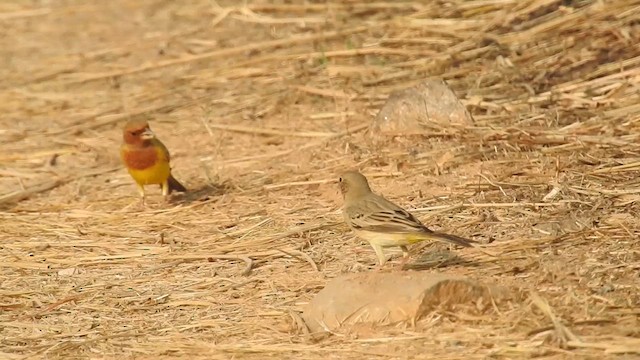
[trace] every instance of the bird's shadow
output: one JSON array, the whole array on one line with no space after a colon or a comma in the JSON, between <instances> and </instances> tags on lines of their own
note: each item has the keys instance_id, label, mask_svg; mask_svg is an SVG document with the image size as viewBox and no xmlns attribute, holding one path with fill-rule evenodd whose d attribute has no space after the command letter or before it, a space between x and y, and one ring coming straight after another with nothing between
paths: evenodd
<instances>
[{"instance_id":1,"label":"bird's shadow","mask_svg":"<svg viewBox=\"0 0 640 360\"><path fill-rule=\"evenodd\" d=\"M195 202L201 202L209 200L214 197L223 195L233 189L233 187L229 181L225 181L221 183L211 184L211 183L188 189L188 191L183 193L174 193L171 198L171 203L176 204L187 204Z\"/></svg>"},{"instance_id":2,"label":"bird's shadow","mask_svg":"<svg viewBox=\"0 0 640 360\"><path fill-rule=\"evenodd\" d=\"M464 259L452 251L447 250L433 249L435 250L421 253L416 261L409 262L403 266L403 270L423 270L441 268L455 265L466 266L477 266L478 264L473 261L469 261Z\"/></svg>"}]
</instances>

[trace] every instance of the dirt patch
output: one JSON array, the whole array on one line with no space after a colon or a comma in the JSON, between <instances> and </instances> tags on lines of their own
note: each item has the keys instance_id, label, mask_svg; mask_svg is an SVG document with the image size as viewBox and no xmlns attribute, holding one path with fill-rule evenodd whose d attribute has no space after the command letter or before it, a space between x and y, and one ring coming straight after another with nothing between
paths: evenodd
<instances>
[{"instance_id":1,"label":"dirt patch","mask_svg":"<svg viewBox=\"0 0 640 360\"><path fill-rule=\"evenodd\" d=\"M603 357L640 352L638 220L639 130L640 33L637 4L631 1L462 1L428 2L192 1L188 3L158 0L0 2L0 358L254 358L339 359L432 357L444 358ZM462 304L453 311L436 307L423 317L418 328L389 327L371 337L331 336L316 343L293 329L290 320L335 276L372 271L376 258L368 245L354 238L341 221L337 174L359 167L377 191L409 210L429 227L476 240L499 257L489 257L473 249L456 250L457 261L439 261L442 245L425 243L413 247L412 269L468 278L538 294L484 314ZM474 117L474 123L420 136L390 137L373 144L365 133L392 91L407 89L431 77L443 78ZM172 154L173 175L192 191L164 205L159 190L149 189L148 208L141 211L135 186L117 157L123 123L136 118L146 119Z\"/></svg>"}]
</instances>

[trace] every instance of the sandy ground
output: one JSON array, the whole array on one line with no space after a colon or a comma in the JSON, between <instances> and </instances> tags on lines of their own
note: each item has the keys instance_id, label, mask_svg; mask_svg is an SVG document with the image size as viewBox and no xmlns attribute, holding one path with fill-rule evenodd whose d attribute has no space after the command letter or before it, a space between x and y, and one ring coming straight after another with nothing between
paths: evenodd
<instances>
[{"instance_id":1,"label":"sandy ground","mask_svg":"<svg viewBox=\"0 0 640 360\"><path fill-rule=\"evenodd\" d=\"M0 2L0 358L65 358L350 359L599 358L632 358L640 353L638 215L640 52L639 6L635 1L556 1L334 2L282 1L192 1L187 5L158 0L92 2L55 0ZM355 238L341 221L337 176L344 170L358 168L370 177L374 189L411 210L430 227L475 239L500 256L494 260L467 248L453 251L468 262L427 266L433 256L447 248L435 243L416 246L412 262L423 271L466 276L524 293L523 299L482 309L470 305L436 310L414 327L402 324L362 337L346 331L314 341L294 326L294 316L329 280L346 273L373 271L376 259L369 245ZM373 138L367 127L392 91L409 87L432 75L446 79L476 119L473 127L444 129L428 136ZM164 204L157 188L151 188L148 208L140 208L136 189L117 157L123 123L132 118L144 118L171 151L174 175L192 191Z\"/></svg>"}]
</instances>

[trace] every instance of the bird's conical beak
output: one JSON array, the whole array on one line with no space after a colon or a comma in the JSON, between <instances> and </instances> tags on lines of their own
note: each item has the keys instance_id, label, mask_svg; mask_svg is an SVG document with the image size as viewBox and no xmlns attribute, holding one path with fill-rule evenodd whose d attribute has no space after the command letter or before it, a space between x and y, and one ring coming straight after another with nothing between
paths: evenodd
<instances>
[{"instance_id":1,"label":"bird's conical beak","mask_svg":"<svg viewBox=\"0 0 640 360\"><path fill-rule=\"evenodd\" d=\"M143 140L149 140L154 138L155 136L155 135L150 128L146 128L140 135Z\"/></svg>"}]
</instances>

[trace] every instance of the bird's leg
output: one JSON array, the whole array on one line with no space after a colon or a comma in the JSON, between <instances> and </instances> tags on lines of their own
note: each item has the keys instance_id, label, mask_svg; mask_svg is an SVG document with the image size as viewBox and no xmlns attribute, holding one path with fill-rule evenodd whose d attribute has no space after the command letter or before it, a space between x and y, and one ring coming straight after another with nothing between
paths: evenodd
<instances>
[{"instance_id":1,"label":"bird's leg","mask_svg":"<svg viewBox=\"0 0 640 360\"><path fill-rule=\"evenodd\" d=\"M385 254L384 254L382 246L376 244L370 243L376 254L379 261L379 266L376 271L378 271L382 270L387 260Z\"/></svg>"},{"instance_id":2,"label":"bird's leg","mask_svg":"<svg viewBox=\"0 0 640 360\"><path fill-rule=\"evenodd\" d=\"M144 185L138 184L137 183L137 187L141 197L141 202L140 204L142 208L145 208L146 206L145 197L146 195Z\"/></svg>"},{"instance_id":3,"label":"bird's leg","mask_svg":"<svg viewBox=\"0 0 640 360\"><path fill-rule=\"evenodd\" d=\"M403 258L407 258L409 255L409 251L406 245L401 245L400 247L402 251L403 255Z\"/></svg>"},{"instance_id":4,"label":"bird's leg","mask_svg":"<svg viewBox=\"0 0 640 360\"><path fill-rule=\"evenodd\" d=\"M399 266L402 271L409 259L409 251L406 245L403 245L399 247L401 248L403 254L403 258Z\"/></svg>"},{"instance_id":5,"label":"bird's leg","mask_svg":"<svg viewBox=\"0 0 640 360\"><path fill-rule=\"evenodd\" d=\"M168 179L161 184L162 192L162 194L164 198L165 203L168 203L169 201L169 186Z\"/></svg>"}]
</instances>

